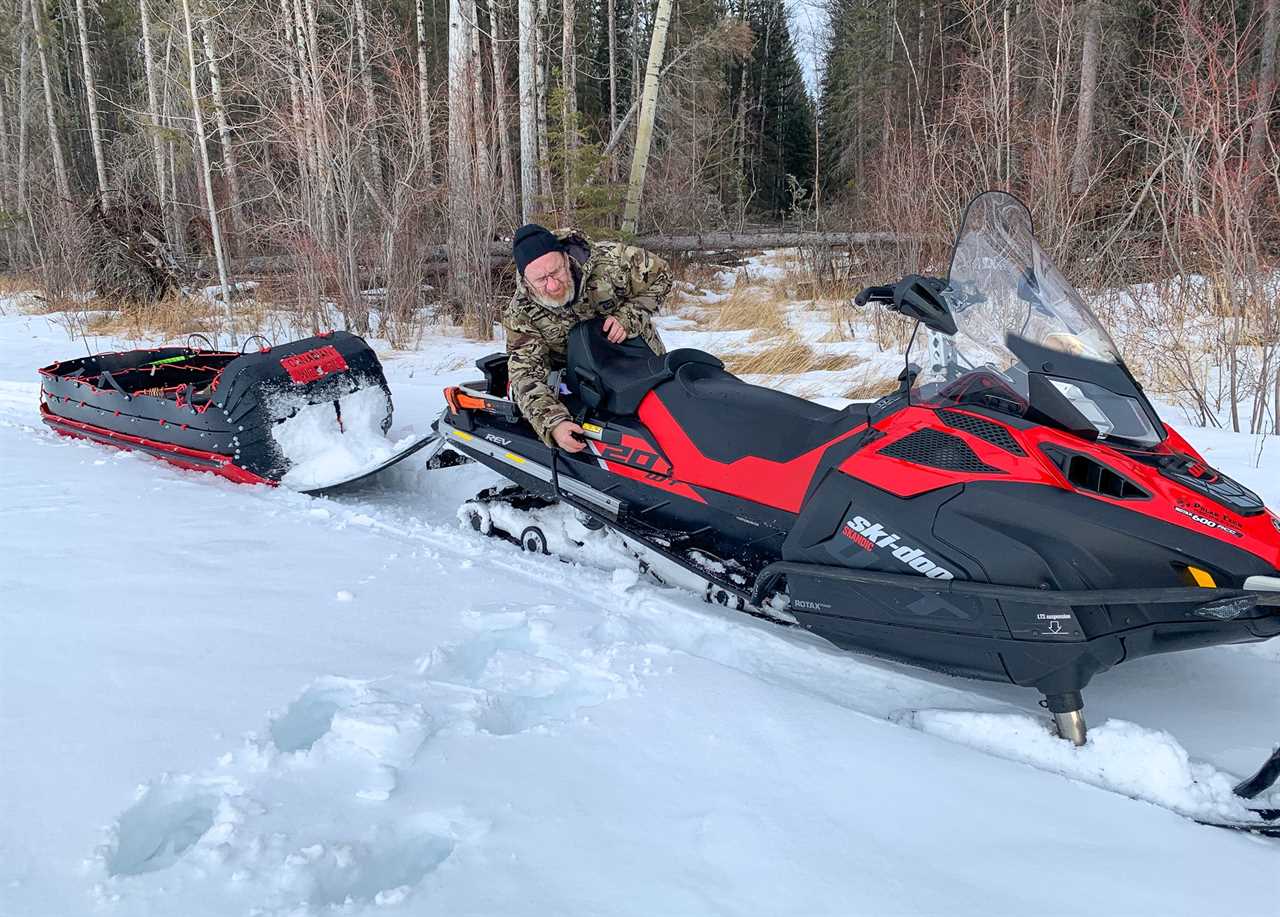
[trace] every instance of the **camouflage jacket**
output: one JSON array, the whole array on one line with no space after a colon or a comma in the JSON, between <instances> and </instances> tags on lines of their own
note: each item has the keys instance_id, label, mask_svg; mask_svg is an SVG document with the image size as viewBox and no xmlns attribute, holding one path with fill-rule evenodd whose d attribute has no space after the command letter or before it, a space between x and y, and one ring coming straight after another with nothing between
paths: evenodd
<instances>
[{"instance_id":1,"label":"camouflage jacket","mask_svg":"<svg viewBox=\"0 0 1280 917\"><path fill-rule=\"evenodd\" d=\"M552 446L551 431L561 422L572 418L548 383L548 374L566 364L568 332L579 321L600 316L614 316L630 338L641 335L657 354L666 352L650 320L673 285L668 263L640 248L617 242L593 242L575 230L558 230L555 234L565 244L575 285L574 299L562 309L547 308L535 300L518 276L516 293L503 312L502 321L506 333L511 396L542 440Z\"/></svg>"}]
</instances>

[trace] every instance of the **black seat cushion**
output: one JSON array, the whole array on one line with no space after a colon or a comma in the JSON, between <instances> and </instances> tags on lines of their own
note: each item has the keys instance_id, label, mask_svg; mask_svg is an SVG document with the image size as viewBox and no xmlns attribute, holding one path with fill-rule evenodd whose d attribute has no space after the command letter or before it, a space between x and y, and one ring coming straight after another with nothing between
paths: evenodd
<instances>
[{"instance_id":1,"label":"black seat cushion","mask_svg":"<svg viewBox=\"0 0 1280 917\"><path fill-rule=\"evenodd\" d=\"M712 355L693 349L681 349L659 356L639 337L628 339L619 344L610 343L603 333L603 317L578 323L568 334L566 384L591 409L617 415L634 415L643 399L656 385L673 378L677 369L685 364L700 364L719 369L724 365Z\"/></svg>"},{"instance_id":2,"label":"black seat cushion","mask_svg":"<svg viewBox=\"0 0 1280 917\"><path fill-rule=\"evenodd\" d=\"M674 378L657 386L654 394L705 458L727 464L751 455L775 462L788 462L846 432L868 422L866 405L855 405L839 410L768 388L747 384L718 366L692 363L678 367Z\"/></svg>"}]
</instances>

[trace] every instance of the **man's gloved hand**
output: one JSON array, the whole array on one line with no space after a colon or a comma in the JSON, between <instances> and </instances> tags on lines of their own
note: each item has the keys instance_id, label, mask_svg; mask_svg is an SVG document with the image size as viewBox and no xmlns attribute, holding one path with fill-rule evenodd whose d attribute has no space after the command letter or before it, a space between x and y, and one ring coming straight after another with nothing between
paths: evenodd
<instances>
[{"instance_id":1,"label":"man's gloved hand","mask_svg":"<svg viewBox=\"0 0 1280 917\"><path fill-rule=\"evenodd\" d=\"M552 431L552 438L559 447L567 452L574 453L581 451L586 447L585 438L585 431L576 423L570 420L565 420L557 424Z\"/></svg>"},{"instance_id":2,"label":"man's gloved hand","mask_svg":"<svg viewBox=\"0 0 1280 917\"><path fill-rule=\"evenodd\" d=\"M610 342L616 344L620 343L627 338L626 332L616 318L611 316L606 318L603 324L603 333Z\"/></svg>"}]
</instances>

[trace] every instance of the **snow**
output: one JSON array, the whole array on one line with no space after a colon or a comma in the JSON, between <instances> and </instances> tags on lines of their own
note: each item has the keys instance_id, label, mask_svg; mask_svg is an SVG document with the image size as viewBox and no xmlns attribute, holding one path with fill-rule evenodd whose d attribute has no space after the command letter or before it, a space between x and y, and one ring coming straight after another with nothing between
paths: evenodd
<instances>
[{"instance_id":1,"label":"snow","mask_svg":"<svg viewBox=\"0 0 1280 917\"><path fill-rule=\"evenodd\" d=\"M813 637L707 604L616 565L626 552L603 537L586 563L565 563L480 536L456 518L460 503L498 479L473 465L428 473L411 459L350 496L313 499L283 488L248 487L53 435L38 422L36 368L80 349L54 318L5 311L0 317L0 848L0 912L7 917L113 915L660 914L1273 914L1280 889L1280 843L1197 826L1148 801L1203 813L1223 804L1222 786L1251 772L1276 742L1280 657L1275 647L1219 648L1134 660L1098 677L1085 692L1093 741L1078 751L1048 736L1035 692L935 675L836 650ZM425 432L445 386L476 375L469 364L492 347L438 335L415 352L382 354L397 406L390 441ZM1227 472L1280 504L1280 450L1228 432L1181 430ZM89 338L95 350L128 343Z\"/></svg>"},{"instance_id":2,"label":"snow","mask_svg":"<svg viewBox=\"0 0 1280 917\"><path fill-rule=\"evenodd\" d=\"M380 387L365 387L339 399L341 419L332 402L296 405L274 403L269 407L273 416L288 416L285 420L273 426L272 435L291 465L281 481L285 486L300 490L321 487L344 480L389 458L413 442L412 434L393 442L384 435L381 426L387 412L387 395Z\"/></svg>"}]
</instances>

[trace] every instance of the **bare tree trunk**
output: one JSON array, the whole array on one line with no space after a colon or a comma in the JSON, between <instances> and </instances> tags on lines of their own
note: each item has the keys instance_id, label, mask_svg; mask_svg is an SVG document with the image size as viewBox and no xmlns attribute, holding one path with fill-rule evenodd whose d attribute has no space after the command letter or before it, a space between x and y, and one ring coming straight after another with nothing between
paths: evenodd
<instances>
[{"instance_id":1,"label":"bare tree trunk","mask_svg":"<svg viewBox=\"0 0 1280 917\"><path fill-rule=\"evenodd\" d=\"M536 64L537 50L536 17L534 0L519 0L518 12L520 135L521 191L521 222L530 222L536 210L539 193L537 165L538 161L537 88Z\"/></svg>"},{"instance_id":2,"label":"bare tree trunk","mask_svg":"<svg viewBox=\"0 0 1280 917\"><path fill-rule=\"evenodd\" d=\"M44 93L47 124L54 165L55 179L59 195L68 202L71 197L69 179L61 136L57 125L56 102L53 87L53 80L49 60L48 40L44 27L44 0L30 0L33 29L41 72Z\"/></svg>"},{"instance_id":3,"label":"bare tree trunk","mask_svg":"<svg viewBox=\"0 0 1280 917\"><path fill-rule=\"evenodd\" d=\"M483 188L486 195L491 192L491 177L493 173L492 152L488 129L488 120L486 112L479 23L476 0L463 0L463 10L468 26L471 51L468 61L468 72L471 83L471 94L470 107L473 123L474 150L476 159L475 180L477 191Z\"/></svg>"},{"instance_id":4,"label":"bare tree trunk","mask_svg":"<svg viewBox=\"0 0 1280 917\"><path fill-rule=\"evenodd\" d=\"M0 210L7 210L8 190L10 186L10 138L15 135L9 124L8 112L6 106L6 97L12 88L10 79L6 76L3 81L4 86L0 93Z\"/></svg>"},{"instance_id":5,"label":"bare tree trunk","mask_svg":"<svg viewBox=\"0 0 1280 917\"><path fill-rule=\"evenodd\" d=\"M28 165L29 129L30 43L28 29L31 11L29 5L23 1L21 8L19 27L20 31L19 74L17 103L18 109L18 138L17 161L17 206L19 211L27 210L28 203Z\"/></svg>"},{"instance_id":6,"label":"bare tree trunk","mask_svg":"<svg viewBox=\"0 0 1280 917\"><path fill-rule=\"evenodd\" d=\"M647 64L639 121L622 227L624 232L634 234L636 230L655 117L660 69L665 50L666 37L671 13L672 0L659 0Z\"/></svg>"},{"instance_id":7,"label":"bare tree trunk","mask_svg":"<svg viewBox=\"0 0 1280 917\"><path fill-rule=\"evenodd\" d=\"M427 45L424 0L416 0L417 61L418 65L417 82L419 117L419 127L424 141L427 176L433 176L433 163L432 134L431 130L426 49Z\"/></svg>"},{"instance_id":8,"label":"bare tree trunk","mask_svg":"<svg viewBox=\"0 0 1280 917\"><path fill-rule=\"evenodd\" d=\"M189 0L182 0L185 28L186 47L188 59L188 72L194 128L204 182L206 202L212 238L226 316L229 323L234 321L231 290L227 272L227 262L224 249L218 211L215 203L212 187L211 172L200 100L193 28ZM230 332L234 337L234 324L230 325Z\"/></svg>"},{"instance_id":9,"label":"bare tree trunk","mask_svg":"<svg viewBox=\"0 0 1280 917\"><path fill-rule=\"evenodd\" d=\"M147 0L139 0L139 11L143 43L144 70L147 88L149 126L151 134L151 143L157 186L157 199L162 211L166 211L170 203L167 199L165 183L165 163L160 124L159 105L149 11ZM170 241L177 244L176 238Z\"/></svg>"},{"instance_id":10,"label":"bare tree trunk","mask_svg":"<svg viewBox=\"0 0 1280 917\"><path fill-rule=\"evenodd\" d=\"M290 57L287 68L290 92L290 121L294 140L297 147L299 168L305 168L305 150L301 140L301 133L303 97L297 55L295 54ZM295 47L295 29L290 0L279 0L285 42L291 49Z\"/></svg>"},{"instance_id":11,"label":"bare tree trunk","mask_svg":"<svg viewBox=\"0 0 1280 917\"><path fill-rule=\"evenodd\" d=\"M1072 195L1083 195L1089 184L1089 153L1093 128L1093 113L1097 84L1098 59L1101 36L1102 0L1087 0L1085 30L1082 54L1076 143L1070 166Z\"/></svg>"},{"instance_id":12,"label":"bare tree trunk","mask_svg":"<svg viewBox=\"0 0 1280 917\"><path fill-rule=\"evenodd\" d=\"M448 83L449 93L448 178L449 243L450 251L462 253L463 257L450 269L450 287L454 298L468 311L472 307L470 278L474 252L474 189L475 151L472 142L474 123L472 112L472 17L467 17L466 0L450 0L449 9Z\"/></svg>"},{"instance_id":13,"label":"bare tree trunk","mask_svg":"<svg viewBox=\"0 0 1280 917\"><path fill-rule=\"evenodd\" d=\"M386 193L383 177L381 143L379 133L378 119L367 33L367 13L365 7L365 0L354 0L354 15L364 113L369 136L370 152L370 167L379 195L385 199Z\"/></svg>"},{"instance_id":14,"label":"bare tree trunk","mask_svg":"<svg viewBox=\"0 0 1280 917\"><path fill-rule=\"evenodd\" d=\"M608 68L609 90L609 121L611 134L617 127L617 98L616 31L615 0L607 0L606 9L606 25L608 36Z\"/></svg>"},{"instance_id":15,"label":"bare tree trunk","mask_svg":"<svg viewBox=\"0 0 1280 917\"><path fill-rule=\"evenodd\" d=\"M204 51L209 70L211 92L222 155L223 169L227 177L231 222L232 249L237 245L243 224L241 209L241 197L237 165L222 88L221 72L213 34L213 26L210 17L201 18L201 28Z\"/></svg>"},{"instance_id":16,"label":"bare tree trunk","mask_svg":"<svg viewBox=\"0 0 1280 917\"><path fill-rule=\"evenodd\" d=\"M101 130L98 108L96 87L90 58L86 11L84 0L76 0L76 8L79 42L90 126L91 140L98 182L99 192L105 194L108 189L105 160L103 152Z\"/></svg>"},{"instance_id":17,"label":"bare tree trunk","mask_svg":"<svg viewBox=\"0 0 1280 917\"><path fill-rule=\"evenodd\" d=\"M516 219L518 215L515 193L515 178L508 120L506 56L503 52L501 13L498 0L487 0L490 22L490 43L494 96L493 102L496 116L496 128L501 169L501 186L504 214L509 219Z\"/></svg>"},{"instance_id":18,"label":"bare tree trunk","mask_svg":"<svg viewBox=\"0 0 1280 917\"><path fill-rule=\"evenodd\" d=\"M574 163L576 159L577 141L576 67L575 24L576 0L562 0L562 21L563 27L561 80L562 102L562 130L564 197L564 224L571 225L575 202Z\"/></svg>"},{"instance_id":19,"label":"bare tree trunk","mask_svg":"<svg viewBox=\"0 0 1280 917\"><path fill-rule=\"evenodd\" d=\"M550 61L547 32L548 0L538 0L538 16L536 26L537 52L538 57L537 72L537 101L539 168L540 187L549 205L554 194L549 159L550 146L548 136L548 88Z\"/></svg>"},{"instance_id":20,"label":"bare tree trunk","mask_svg":"<svg viewBox=\"0 0 1280 917\"><path fill-rule=\"evenodd\" d=\"M1280 0L1263 0L1265 7L1265 17L1262 31L1259 70L1257 108L1250 130L1248 153L1250 174L1255 176L1261 172L1266 154L1268 125L1271 103L1277 88L1277 45L1280 40ZM1280 402L1276 406L1278 421L1280 425Z\"/></svg>"},{"instance_id":21,"label":"bare tree trunk","mask_svg":"<svg viewBox=\"0 0 1280 917\"><path fill-rule=\"evenodd\" d=\"M172 138L177 132L171 104L171 89L172 81L166 77L171 73L170 62L174 49L175 29L171 22L166 30L166 43L161 73L166 75L160 102L160 114L169 133L164 142L168 179L168 192L161 192L162 197L167 197L169 204L169 216L173 243L176 249L180 245L183 238L183 230L182 217L178 197L178 182L176 152L176 143Z\"/></svg>"}]
</instances>

